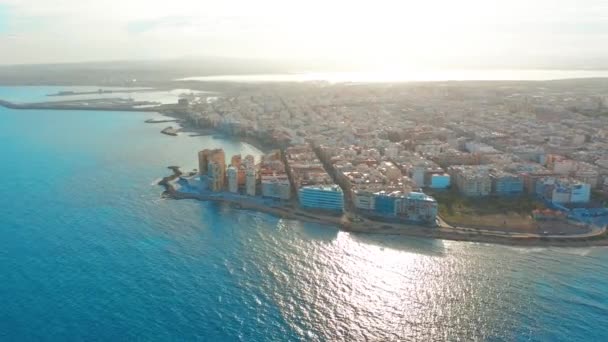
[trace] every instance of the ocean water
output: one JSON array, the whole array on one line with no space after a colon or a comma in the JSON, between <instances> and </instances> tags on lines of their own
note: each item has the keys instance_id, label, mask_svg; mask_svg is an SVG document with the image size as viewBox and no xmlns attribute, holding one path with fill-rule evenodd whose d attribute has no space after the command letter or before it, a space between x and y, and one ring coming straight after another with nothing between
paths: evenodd
<instances>
[{"instance_id":1,"label":"ocean water","mask_svg":"<svg viewBox=\"0 0 608 342\"><path fill-rule=\"evenodd\" d=\"M161 188L152 183L168 173L166 166L175 164L194 169L197 149L223 146L229 153L260 153L248 144L205 137L169 137L158 133L162 126L142 123L155 114L108 112L17 111L0 108L0 180L0 341L93 341L97 340L208 341L460 340L467 341L602 341L608 339L608 249L517 248L485 244L344 233L332 227L283 220L259 213L235 210L219 204L160 199Z\"/></svg>"}]
</instances>

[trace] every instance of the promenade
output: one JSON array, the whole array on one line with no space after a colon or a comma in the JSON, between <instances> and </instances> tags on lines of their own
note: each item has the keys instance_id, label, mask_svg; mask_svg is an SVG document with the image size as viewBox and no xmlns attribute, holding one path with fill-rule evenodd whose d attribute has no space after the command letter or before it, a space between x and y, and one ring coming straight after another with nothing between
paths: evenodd
<instances>
[{"instance_id":1,"label":"promenade","mask_svg":"<svg viewBox=\"0 0 608 342\"><path fill-rule=\"evenodd\" d=\"M587 232L579 234L565 235L548 235L463 227L457 227L451 226L439 218L438 227L432 227L400 223L390 223L362 218L348 212L338 215L330 215L304 210L292 204L225 192L209 192L183 191L178 183L179 179L183 174L178 166L170 166L173 174L163 178L158 184L164 187L163 197L174 199L193 199L201 201L213 201L226 203L237 209L252 210L269 214L280 218L329 225L348 232L367 234L402 235L415 237L500 244L522 246L558 246L567 247L608 246L608 240L606 236L606 227L593 227Z\"/></svg>"}]
</instances>

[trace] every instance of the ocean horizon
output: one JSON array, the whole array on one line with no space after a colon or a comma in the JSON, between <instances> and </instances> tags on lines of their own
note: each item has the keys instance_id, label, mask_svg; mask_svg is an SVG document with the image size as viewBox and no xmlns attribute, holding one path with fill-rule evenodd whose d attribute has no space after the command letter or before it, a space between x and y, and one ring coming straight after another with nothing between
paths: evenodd
<instances>
[{"instance_id":1,"label":"ocean horizon","mask_svg":"<svg viewBox=\"0 0 608 342\"><path fill-rule=\"evenodd\" d=\"M600 341L608 337L608 297L608 248L530 248L393 236L356 234L339 231L336 227L286 220L260 213L238 210L222 204L187 200L163 200L157 181L170 173L166 166L178 165L187 170L197 167L197 150L222 147L228 156L238 153L259 155L261 151L247 143L211 136L167 136L159 133L164 125L144 124L144 120L161 116L153 113L77 111L15 110L0 108L0 143L3 148L0 189L0 299L0 339L6 341L157 340L265 341L294 340L433 340ZM0 88L0 98L17 90Z\"/></svg>"}]
</instances>

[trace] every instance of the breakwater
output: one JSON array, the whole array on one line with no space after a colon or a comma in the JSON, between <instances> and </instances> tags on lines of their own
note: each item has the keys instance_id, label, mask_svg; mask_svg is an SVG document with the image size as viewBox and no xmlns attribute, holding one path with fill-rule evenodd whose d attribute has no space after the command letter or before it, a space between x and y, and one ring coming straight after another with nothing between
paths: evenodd
<instances>
[{"instance_id":1,"label":"breakwater","mask_svg":"<svg viewBox=\"0 0 608 342\"><path fill-rule=\"evenodd\" d=\"M0 106L11 109L24 110L75 110L98 111L123 111L146 112L158 112L158 107L135 107L138 106L144 106L154 104L147 101L137 101L131 102L127 105L123 104L113 104L109 103L105 104L95 104L95 102L86 102L90 104L75 102L61 102L53 103L55 102L32 103L15 103L3 100L0 100Z\"/></svg>"}]
</instances>

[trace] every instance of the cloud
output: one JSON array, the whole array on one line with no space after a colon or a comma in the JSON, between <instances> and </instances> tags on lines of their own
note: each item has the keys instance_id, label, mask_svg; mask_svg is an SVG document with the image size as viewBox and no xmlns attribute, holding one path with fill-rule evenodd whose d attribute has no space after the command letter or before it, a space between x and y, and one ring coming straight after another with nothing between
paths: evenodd
<instances>
[{"instance_id":1,"label":"cloud","mask_svg":"<svg viewBox=\"0 0 608 342\"><path fill-rule=\"evenodd\" d=\"M194 34L201 36L219 35L223 37L232 36L242 34L261 34L267 31L269 27L276 27L282 24L279 19L265 18L265 20L256 20L250 17L229 15L219 16L206 16L166 16L149 19L136 20L128 22L125 26L128 33L133 34Z\"/></svg>"},{"instance_id":2,"label":"cloud","mask_svg":"<svg viewBox=\"0 0 608 342\"><path fill-rule=\"evenodd\" d=\"M162 17L160 18L134 21L127 24L127 30L131 33L143 33L157 30L162 29L177 29L190 27L195 26L195 22L193 18L187 17Z\"/></svg>"},{"instance_id":3,"label":"cloud","mask_svg":"<svg viewBox=\"0 0 608 342\"><path fill-rule=\"evenodd\" d=\"M198 54L284 58L305 58L325 57L345 60L393 56L396 60L412 56L447 59L463 55L498 58L522 57L529 52L557 55L579 51L602 56L608 55L608 47L601 44L608 33L608 6L605 0L585 0L585 7L575 0L437 0L432 2L417 0L363 0L355 2L346 0L309 0L305 2L293 2L281 0L170 0L0 0L0 63L23 62L65 61L165 57Z\"/></svg>"}]
</instances>

